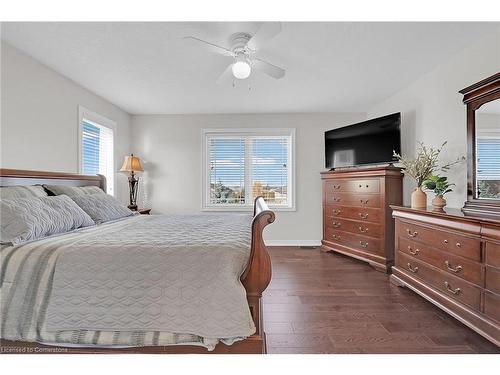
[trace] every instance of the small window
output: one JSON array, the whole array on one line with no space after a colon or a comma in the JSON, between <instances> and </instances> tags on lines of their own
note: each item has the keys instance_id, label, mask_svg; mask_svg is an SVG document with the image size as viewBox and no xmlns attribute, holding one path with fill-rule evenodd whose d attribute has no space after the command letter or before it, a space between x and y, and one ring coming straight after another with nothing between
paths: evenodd
<instances>
[{"instance_id":1,"label":"small window","mask_svg":"<svg viewBox=\"0 0 500 375\"><path fill-rule=\"evenodd\" d=\"M500 199L500 166L499 162L500 154L500 131L489 129L477 129L476 140L477 173L476 177L477 185L478 198L483 199Z\"/></svg>"},{"instance_id":2,"label":"small window","mask_svg":"<svg viewBox=\"0 0 500 375\"><path fill-rule=\"evenodd\" d=\"M204 162L203 210L244 210L252 208L256 197L263 196L268 205L275 209L294 210L293 167L294 129L205 129L203 132Z\"/></svg>"},{"instance_id":3,"label":"small window","mask_svg":"<svg viewBox=\"0 0 500 375\"><path fill-rule=\"evenodd\" d=\"M115 124L114 122L88 110L81 107L79 109L79 147L80 165L79 172L83 174L90 175L102 174L106 177L107 193L114 196L114 176L115 172L114 163L114 138Z\"/></svg>"}]
</instances>

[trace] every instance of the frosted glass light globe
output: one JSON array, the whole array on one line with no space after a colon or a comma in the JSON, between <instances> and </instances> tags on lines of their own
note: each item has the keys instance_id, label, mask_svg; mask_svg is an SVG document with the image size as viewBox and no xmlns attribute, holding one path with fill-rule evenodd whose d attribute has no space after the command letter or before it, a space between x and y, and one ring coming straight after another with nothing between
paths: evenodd
<instances>
[{"instance_id":1,"label":"frosted glass light globe","mask_svg":"<svg viewBox=\"0 0 500 375\"><path fill-rule=\"evenodd\" d=\"M236 61L232 66L232 72L235 78L240 79L244 79L248 78L251 72L251 68L249 63L246 61L239 60L241 61Z\"/></svg>"}]
</instances>

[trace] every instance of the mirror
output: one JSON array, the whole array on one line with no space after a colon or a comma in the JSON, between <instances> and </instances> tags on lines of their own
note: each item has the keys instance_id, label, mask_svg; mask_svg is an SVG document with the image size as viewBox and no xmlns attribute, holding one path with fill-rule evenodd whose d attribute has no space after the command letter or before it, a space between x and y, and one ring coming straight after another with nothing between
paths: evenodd
<instances>
[{"instance_id":1,"label":"mirror","mask_svg":"<svg viewBox=\"0 0 500 375\"><path fill-rule=\"evenodd\" d=\"M500 100L495 100L484 104L475 111L475 163L476 199L489 199L500 200Z\"/></svg>"}]
</instances>

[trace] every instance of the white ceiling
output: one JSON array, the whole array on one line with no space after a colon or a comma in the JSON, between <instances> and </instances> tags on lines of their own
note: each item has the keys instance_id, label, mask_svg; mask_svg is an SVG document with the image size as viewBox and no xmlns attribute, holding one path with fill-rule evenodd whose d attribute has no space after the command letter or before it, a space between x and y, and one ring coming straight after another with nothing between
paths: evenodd
<instances>
[{"instance_id":1,"label":"white ceiling","mask_svg":"<svg viewBox=\"0 0 500 375\"><path fill-rule=\"evenodd\" d=\"M495 28L499 24L485 23L284 23L282 32L257 52L258 56L287 69L286 76L279 81L257 73L251 75L251 90L244 84L237 87L216 85L215 81L232 59L212 54L202 48L186 42L182 37L192 35L227 47L229 34L240 31L254 33L260 23L185 22L181 23L167 22L163 23L2 23L2 39L50 67L132 114L195 113L336 112L362 112L404 87L458 51L473 43L475 39Z\"/></svg>"}]
</instances>

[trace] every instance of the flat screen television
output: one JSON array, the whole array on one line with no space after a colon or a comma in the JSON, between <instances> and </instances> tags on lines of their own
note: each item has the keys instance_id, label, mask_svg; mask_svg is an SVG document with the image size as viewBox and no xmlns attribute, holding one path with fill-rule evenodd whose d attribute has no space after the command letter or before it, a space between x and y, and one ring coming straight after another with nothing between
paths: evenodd
<instances>
[{"instance_id":1,"label":"flat screen television","mask_svg":"<svg viewBox=\"0 0 500 375\"><path fill-rule=\"evenodd\" d=\"M335 129L325 132L325 159L326 168L331 169L343 167L351 167L372 164L392 163L393 159L393 151L400 153L401 142L400 135L400 130L401 116L399 112L386 116Z\"/></svg>"}]
</instances>

